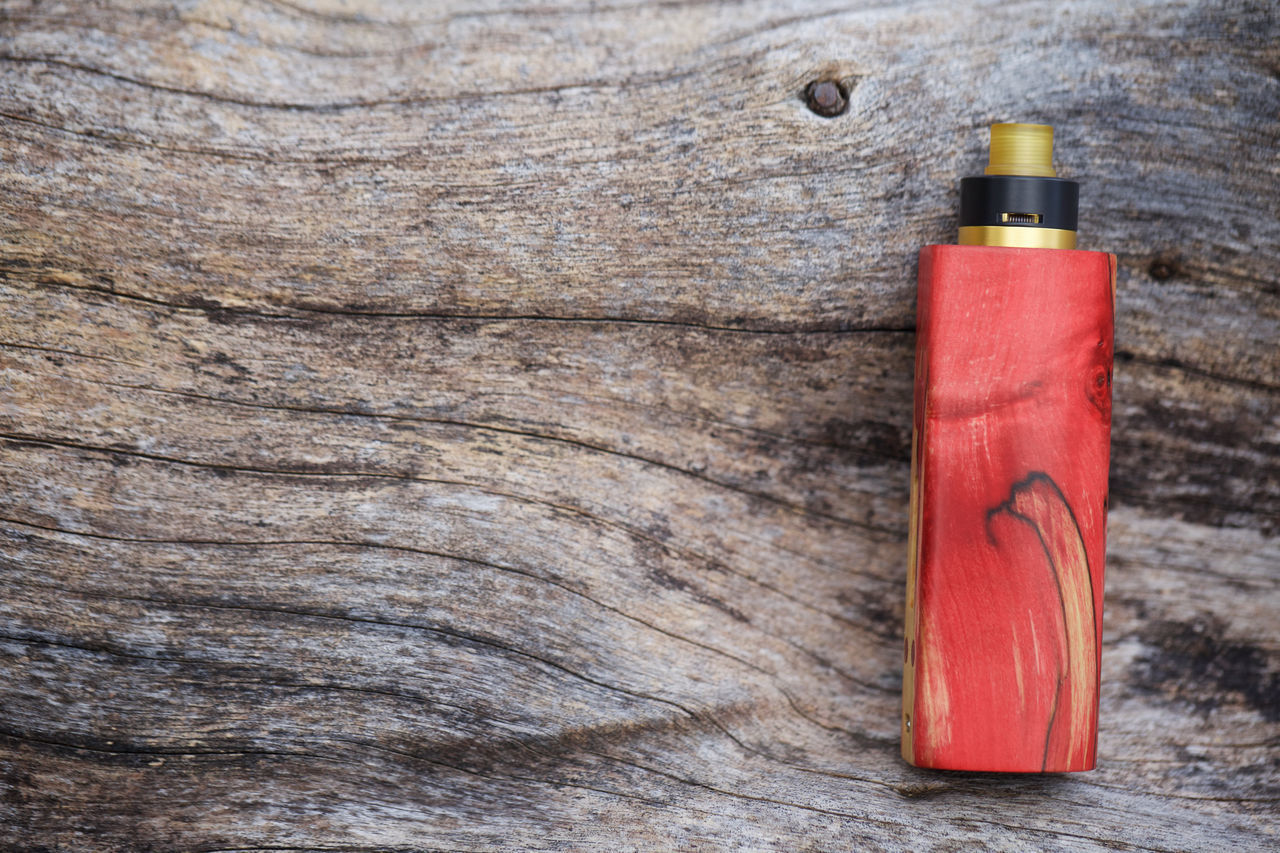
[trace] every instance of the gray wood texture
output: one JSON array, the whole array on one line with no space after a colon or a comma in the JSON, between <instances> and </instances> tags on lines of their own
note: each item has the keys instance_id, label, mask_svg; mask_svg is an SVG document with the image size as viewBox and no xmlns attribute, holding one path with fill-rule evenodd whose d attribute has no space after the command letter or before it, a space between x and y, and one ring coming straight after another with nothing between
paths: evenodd
<instances>
[{"instance_id":1,"label":"gray wood texture","mask_svg":"<svg viewBox=\"0 0 1280 853\"><path fill-rule=\"evenodd\" d=\"M1280 29L1274 4L1235 2L458 4L209 0L184 3L3 3L0 31L0 840L10 850L479 849L1262 849L1278 845L1280 789ZM958 179L984 165L987 124L1003 119L1055 124L1059 173L1082 181L1081 246L1119 255L1117 359L1099 769L1086 775L1013 777L914 770L897 757L916 251L953 238ZM845 113L824 119L803 100L812 80L837 80L849 94Z\"/></svg>"}]
</instances>

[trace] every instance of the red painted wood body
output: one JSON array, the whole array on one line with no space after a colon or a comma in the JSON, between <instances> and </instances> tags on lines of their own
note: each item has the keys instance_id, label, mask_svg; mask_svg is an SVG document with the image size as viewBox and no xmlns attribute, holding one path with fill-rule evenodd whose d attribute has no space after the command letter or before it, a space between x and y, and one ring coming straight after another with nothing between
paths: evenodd
<instances>
[{"instance_id":1,"label":"red painted wood body","mask_svg":"<svg viewBox=\"0 0 1280 853\"><path fill-rule=\"evenodd\" d=\"M914 765L948 769L1039 772L1087 770L1095 765L1111 400L1115 256L1076 250L938 245L925 247L920 254L903 722L903 756Z\"/></svg>"}]
</instances>

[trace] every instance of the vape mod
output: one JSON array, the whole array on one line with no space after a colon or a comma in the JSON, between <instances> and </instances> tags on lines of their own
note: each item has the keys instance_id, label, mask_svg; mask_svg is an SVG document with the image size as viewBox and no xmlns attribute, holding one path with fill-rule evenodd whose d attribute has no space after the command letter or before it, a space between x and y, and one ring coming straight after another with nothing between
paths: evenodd
<instances>
[{"instance_id":1,"label":"vape mod","mask_svg":"<svg viewBox=\"0 0 1280 853\"><path fill-rule=\"evenodd\" d=\"M1075 250L1078 184L1054 177L1050 126L1000 123L991 127L990 163L984 175L961 180L959 245L927 245L920 252L901 754L913 765L948 769L1039 772L1089 770L1095 765L1109 453L1115 271L1115 255Z\"/></svg>"}]
</instances>

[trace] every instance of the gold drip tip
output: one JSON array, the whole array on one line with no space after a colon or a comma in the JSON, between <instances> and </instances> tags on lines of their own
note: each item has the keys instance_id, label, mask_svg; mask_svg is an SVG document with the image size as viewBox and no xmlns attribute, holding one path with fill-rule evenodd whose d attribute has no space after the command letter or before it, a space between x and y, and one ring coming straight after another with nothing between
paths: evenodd
<instances>
[{"instance_id":1,"label":"gold drip tip","mask_svg":"<svg viewBox=\"0 0 1280 853\"><path fill-rule=\"evenodd\" d=\"M1057 177L1052 163L1053 143L1053 127L1046 125L1015 123L999 123L990 126L990 144L989 163L985 170L986 175L1012 175Z\"/></svg>"}]
</instances>

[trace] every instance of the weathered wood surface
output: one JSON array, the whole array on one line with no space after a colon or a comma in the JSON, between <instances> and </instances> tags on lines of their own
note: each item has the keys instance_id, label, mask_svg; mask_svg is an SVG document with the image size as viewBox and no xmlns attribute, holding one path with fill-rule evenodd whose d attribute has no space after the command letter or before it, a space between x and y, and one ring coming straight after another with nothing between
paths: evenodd
<instances>
[{"instance_id":1,"label":"weathered wood surface","mask_svg":"<svg viewBox=\"0 0 1280 853\"><path fill-rule=\"evenodd\" d=\"M940 848L1256 849L1276 845L1280 781L1280 278L1280 26L1270 3L872 4L452 5L214 0L208 3L6 4L0 14L0 536L0 837L10 849ZM987 123L1034 119L1057 125L1060 173L1083 180L1082 245L1120 256L1112 479L1098 771L1080 776L1010 777L916 771L897 757L916 249L953 239L957 178L981 168ZM841 80L850 106L834 119L813 114L801 95L813 79Z\"/></svg>"}]
</instances>

